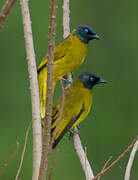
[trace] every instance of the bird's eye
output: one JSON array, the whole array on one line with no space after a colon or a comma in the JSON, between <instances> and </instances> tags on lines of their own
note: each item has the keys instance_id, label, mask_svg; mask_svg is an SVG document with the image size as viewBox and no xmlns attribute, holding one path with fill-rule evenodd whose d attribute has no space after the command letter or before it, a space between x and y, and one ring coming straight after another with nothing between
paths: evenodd
<instances>
[{"instance_id":1,"label":"bird's eye","mask_svg":"<svg viewBox=\"0 0 138 180\"><path fill-rule=\"evenodd\" d=\"M88 29L86 28L85 27L84 31L87 35L88 32Z\"/></svg>"},{"instance_id":2,"label":"bird's eye","mask_svg":"<svg viewBox=\"0 0 138 180\"><path fill-rule=\"evenodd\" d=\"M94 79L95 78L91 77L89 78L92 83L94 80Z\"/></svg>"}]
</instances>

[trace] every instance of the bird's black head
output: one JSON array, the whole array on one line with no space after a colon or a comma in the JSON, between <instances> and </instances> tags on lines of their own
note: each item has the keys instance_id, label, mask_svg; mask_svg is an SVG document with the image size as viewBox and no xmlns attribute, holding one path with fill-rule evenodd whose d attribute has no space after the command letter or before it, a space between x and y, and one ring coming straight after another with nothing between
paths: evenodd
<instances>
[{"instance_id":1,"label":"bird's black head","mask_svg":"<svg viewBox=\"0 0 138 180\"><path fill-rule=\"evenodd\" d=\"M99 77L92 73L86 72L81 73L78 77L78 79L82 81L84 85L85 88L91 89L97 84L102 83L106 83L107 81L103 79L99 78Z\"/></svg>"},{"instance_id":2,"label":"bird's black head","mask_svg":"<svg viewBox=\"0 0 138 180\"><path fill-rule=\"evenodd\" d=\"M93 39L97 39L100 40L100 37L96 34L95 30L90 27L86 25L81 25L77 27L77 36L83 43L88 44L89 41Z\"/></svg>"}]
</instances>

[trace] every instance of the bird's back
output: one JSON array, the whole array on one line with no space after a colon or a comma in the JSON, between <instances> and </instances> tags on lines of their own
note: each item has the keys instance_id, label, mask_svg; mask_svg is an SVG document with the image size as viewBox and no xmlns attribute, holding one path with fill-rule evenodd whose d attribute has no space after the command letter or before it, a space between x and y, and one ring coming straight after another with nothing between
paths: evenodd
<instances>
[{"instance_id":1,"label":"bird's back","mask_svg":"<svg viewBox=\"0 0 138 180\"><path fill-rule=\"evenodd\" d=\"M71 34L58 45L55 47L54 60L54 71L53 82L54 80L53 87L54 87L56 83L56 81L60 79L67 74L71 72L81 64L82 64L84 60L88 50L88 45L83 43L77 36L76 34L76 30L74 30ZM46 93L46 89L47 71L47 55L46 55L41 62L38 68L38 72L39 90L40 99L41 109L41 117L44 118L45 114L45 109Z\"/></svg>"},{"instance_id":2,"label":"bird's back","mask_svg":"<svg viewBox=\"0 0 138 180\"><path fill-rule=\"evenodd\" d=\"M88 50L88 45L83 43L76 35L76 31L73 31L67 39L66 39L60 44L55 48L55 59L56 59L54 63L54 77L57 79L59 79L65 75L71 72L75 69L80 65L82 64L84 60ZM62 53L60 52L61 50L62 52ZM59 57L60 55L60 59Z\"/></svg>"}]
</instances>

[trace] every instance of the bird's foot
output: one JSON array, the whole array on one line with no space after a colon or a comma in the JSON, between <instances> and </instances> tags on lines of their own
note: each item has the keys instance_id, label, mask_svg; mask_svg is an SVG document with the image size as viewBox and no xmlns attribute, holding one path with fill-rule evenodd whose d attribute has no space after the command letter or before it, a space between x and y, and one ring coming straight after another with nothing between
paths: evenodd
<instances>
[{"instance_id":1,"label":"bird's foot","mask_svg":"<svg viewBox=\"0 0 138 180\"><path fill-rule=\"evenodd\" d=\"M67 84L72 84L72 81L65 78L62 78L63 81Z\"/></svg>"},{"instance_id":2,"label":"bird's foot","mask_svg":"<svg viewBox=\"0 0 138 180\"><path fill-rule=\"evenodd\" d=\"M80 137L80 132L79 131L80 127L78 128L78 126L79 125L76 126L77 128L73 129L75 130L69 130L70 134L69 137L69 141L73 136L74 134L78 134Z\"/></svg>"},{"instance_id":3,"label":"bird's foot","mask_svg":"<svg viewBox=\"0 0 138 180\"><path fill-rule=\"evenodd\" d=\"M77 129L80 130L80 128L79 123L77 126L76 124Z\"/></svg>"}]
</instances>

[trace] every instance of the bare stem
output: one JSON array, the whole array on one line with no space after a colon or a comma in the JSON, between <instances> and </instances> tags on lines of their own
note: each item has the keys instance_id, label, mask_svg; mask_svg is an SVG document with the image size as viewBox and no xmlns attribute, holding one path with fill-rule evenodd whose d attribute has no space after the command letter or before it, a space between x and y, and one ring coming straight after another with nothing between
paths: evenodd
<instances>
[{"instance_id":1,"label":"bare stem","mask_svg":"<svg viewBox=\"0 0 138 180\"><path fill-rule=\"evenodd\" d=\"M64 27L63 37L66 38L70 33L70 16L69 18L70 12L70 0L64 0L63 9L63 29Z\"/></svg>"},{"instance_id":2,"label":"bare stem","mask_svg":"<svg viewBox=\"0 0 138 180\"><path fill-rule=\"evenodd\" d=\"M15 157L17 152L18 152L19 146L19 142L16 143L16 148L14 152L9 159L8 162L6 162L2 168L0 170L0 174L5 170Z\"/></svg>"},{"instance_id":3,"label":"bare stem","mask_svg":"<svg viewBox=\"0 0 138 180\"><path fill-rule=\"evenodd\" d=\"M57 124L52 137L51 144L51 150L54 143L54 139L55 141L56 137L60 123L62 120L63 111L65 99L64 91L64 87L62 81L63 80L60 80L60 84L62 89L62 94L61 103L60 112Z\"/></svg>"},{"instance_id":4,"label":"bare stem","mask_svg":"<svg viewBox=\"0 0 138 180\"><path fill-rule=\"evenodd\" d=\"M5 22L7 17L8 17L8 15L12 9L16 1L17 0L7 0L2 9L0 13L0 30L2 28Z\"/></svg>"},{"instance_id":5,"label":"bare stem","mask_svg":"<svg viewBox=\"0 0 138 180\"><path fill-rule=\"evenodd\" d=\"M22 166L24 158L24 156L26 148L28 137L31 126L32 123L30 123L27 129L25 139L24 147L22 153L19 167L15 180L18 180L19 176Z\"/></svg>"},{"instance_id":6,"label":"bare stem","mask_svg":"<svg viewBox=\"0 0 138 180\"><path fill-rule=\"evenodd\" d=\"M51 180L53 172L57 158L60 151L58 150L57 150L53 160L52 163L51 167L50 168L49 177L48 175L48 180Z\"/></svg>"},{"instance_id":7,"label":"bare stem","mask_svg":"<svg viewBox=\"0 0 138 180\"><path fill-rule=\"evenodd\" d=\"M136 137L133 141L122 154L118 156L118 158L111 163L108 167L103 170L101 170L101 172L96 175L92 180L96 180L96 179L104 174L111 168L121 159L126 155L126 153L130 151L130 150L136 142L138 139L138 137Z\"/></svg>"},{"instance_id":8,"label":"bare stem","mask_svg":"<svg viewBox=\"0 0 138 180\"><path fill-rule=\"evenodd\" d=\"M111 155L104 165L102 169L102 171L105 169L111 160L112 158L112 157ZM100 176L96 179L99 180L100 180Z\"/></svg>"},{"instance_id":9,"label":"bare stem","mask_svg":"<svg viewBox=\"0 0 138 180\"><path fill-rule=\"evenodd\" d=\"M83 149L79 135L76 133L74 133L73 138L74 147L78 157L80 161L82 167L85 174L86 180L91 180L94 176L92 169L88 160L86 154Z\"/></svg>"},{"instance_id":10,"label":"bare stem","mask_svg":"<svg viewBox=\"0 0 138 180\"><path fill-rule=\"evenodd\" d=\"M128 163L126 169L124 180L129 180L130 178L131 169L133 164L134 159L136 152L138 149L138 140L137 140L133 147L133 148L130 155Z\"/></svg>"},{"instance_id":11,"label":"bare stem","mask_svg":"<svg viewBox=\"0 0 138 180\"><path fill-rule=\"evenodd\" d=\"M50 149L51 129L51 119L52 109L53 91L53 68L54 54L55 38L56 20L56 0L51 0L51 4L50 19L49 35L48 40L48 54L47 71L47 88L46 93L46 111L44 127L44 133L43 140L42 153L40 170L39 175L39 180L44 180L46 176L47 167L48 163L48 158L50 153Z\"/></svg>"},{"instance_id":12,"label":"bare stem","mask_svg":"<svg viewBox=\"0 0 138 180\"><path fill-rule=\"evenodd\" d=\"M86 154L83 149L80 138L78 134L74 134L73 139L74 147L78 156L79 159L83 169L87 180L90 179L92 179L94 176L91 168L87 158ZM70 0L64 0L63 9L63 23L64 33L63 37L66 38L70 33L70 16L69 18L70 10ZM67 79L71 81L72 83L72 74L70 73L67 75Z\"/></svg>"},{"instance_id":13,"label":"bare stem","mask_svg":"<svg viewBox=\"0 0 138 180\"><path fill-rule=\"evenodd\" d=\"M29 11L28 0L20 0L20 2L22 13L23 22L24 32L25 42L26 46L27 60L29 76L30 84L31 97L32 109L32 118L33 136L33 172L32 179L34 180L38 180L39 170L41 158L42 140L41 124L40 111L39 91L38 84L37 76L37 72L35 56L33 41L31 25L30 13Z\"/></svg>"},{"instance_id":14,"label":"bare stem","mask_svg":"<svg viewBox=\"0 0 138 180\"><path fill-rule=\"evenodd\" d=\"M70 33L70 0L64 0L63 7L63 30L64 28L63 35L64 40ZM72 82L72 75L70 72L67 76L67 79L71 81L69 82Z\"/></svg>"}]
</instances>

